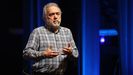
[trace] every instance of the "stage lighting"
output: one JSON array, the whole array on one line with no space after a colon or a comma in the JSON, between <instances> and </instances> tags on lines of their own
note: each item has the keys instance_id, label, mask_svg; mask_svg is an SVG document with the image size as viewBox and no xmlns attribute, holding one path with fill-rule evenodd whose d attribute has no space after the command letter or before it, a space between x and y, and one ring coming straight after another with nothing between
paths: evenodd
<instances>
[{"instance_id":1,"label":"stage lighting","mask_svg":"<svg viewBox=\"0 0 133 75\"><path fill-rule=\"evenodd\" d=\"M104 43L105 42L105 38L103 37L101 37L100 40L101 43Z\"/></svg>"}]
</instances>

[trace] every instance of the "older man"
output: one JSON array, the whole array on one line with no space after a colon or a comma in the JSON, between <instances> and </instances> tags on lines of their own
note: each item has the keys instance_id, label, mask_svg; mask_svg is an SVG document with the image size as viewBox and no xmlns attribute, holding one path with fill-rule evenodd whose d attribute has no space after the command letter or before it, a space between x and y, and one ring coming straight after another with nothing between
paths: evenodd
<instances>
[{"instance_id":1,"label":"older man","mask_svg":"<svg viewBox=\"0 0 133 75\"><path fill-rule=\"evenodd\" d=\"M30 35L29 39L25 48L23 51L23 56L24 58L33 60L35 63L32 64L32 71L33 75L64 75L64 73L66 69L67 65L66 61L69 59L73 58L73 59L77 58L79 54L78 51L78 50L73 39L72 33L71 33L70 29L69 29L65 27L60 26L61 20L61 14L62 14L61 10L57 4L55 3L49 3L45 5L43 9L43 18L45 22L45 26L42 26L34 29Z\"/></svg>"}]
</instances>

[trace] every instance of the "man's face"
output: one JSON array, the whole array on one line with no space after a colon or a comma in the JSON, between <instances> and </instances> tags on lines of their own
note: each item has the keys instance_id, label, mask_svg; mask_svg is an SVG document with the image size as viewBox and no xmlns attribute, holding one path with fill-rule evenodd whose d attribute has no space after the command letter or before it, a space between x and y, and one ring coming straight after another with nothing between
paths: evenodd
<instances>
[{"instance_id":1,"label":"man's face","mask_svg":"<svg viewBox=\"0 0 133 75\"><path fill-rule=\"evenodd\" d=\"M46 21L47 25L51 26L56 28L60 26L61 20L61 12L59 8L54 6L50 6L52 7L47 8Z\"/></svg>"}]
</instances>

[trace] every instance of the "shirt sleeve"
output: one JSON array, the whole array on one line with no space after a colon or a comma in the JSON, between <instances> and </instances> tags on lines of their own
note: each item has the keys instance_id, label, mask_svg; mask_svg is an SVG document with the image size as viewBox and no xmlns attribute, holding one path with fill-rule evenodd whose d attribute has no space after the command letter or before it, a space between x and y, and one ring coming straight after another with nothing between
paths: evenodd
<instances>
[{"instance_id":1,"label":"shirt sleeve","mask_svg":"<svg viewBox=\"0 0 133 75\"><path fill-rule=\"evenodd\" d=\"M70 42L72 46L72 55L77 58L79 55L78 49L77 48L75 44L75 41L74 41L72 33L70 29L69 29L70 41Z\"/></svg>"},{"instance_id":2,"label":"shirt sleeve","mask_svg":"<svg viewBox=\"0 0 133 75\"><path fill-rule=\"evenodd\" d=\"M26 46L24 50L23 51L23 57L27 59L27 58L34 59L38 59L43 57L42 53L43 52L38 50L39 46L39 35L36 29L32 31L30 35Z\"/></svg>"}]
</instances>

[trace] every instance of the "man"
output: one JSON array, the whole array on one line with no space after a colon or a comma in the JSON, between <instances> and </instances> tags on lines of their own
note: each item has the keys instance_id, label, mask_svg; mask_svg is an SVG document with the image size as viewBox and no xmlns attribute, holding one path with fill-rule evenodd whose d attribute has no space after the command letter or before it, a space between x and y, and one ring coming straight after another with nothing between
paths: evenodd
<instances>
[{"instance_id":1,"label":"man","mask_svg":"<svg viewBox=\"0 0 133 75\"><path fill-rule=\"evenodd\" d=\"M64 73L67 67L67 60L72 59L73 59L77 58L79 54L77 48L73 39L72 33L71 33L70 29L60 26L61 20L61 13L62 13L60 8L59 7L56 3L49 3L45 5L43 9L43 18L45 22L45 26L42 26L34 29L30 35L29 39L25 48L23 51L23 56L24 58L33 60L34 62L32 66L33 75L64 75Z\"/></svg>"}]
</instances>

